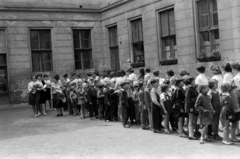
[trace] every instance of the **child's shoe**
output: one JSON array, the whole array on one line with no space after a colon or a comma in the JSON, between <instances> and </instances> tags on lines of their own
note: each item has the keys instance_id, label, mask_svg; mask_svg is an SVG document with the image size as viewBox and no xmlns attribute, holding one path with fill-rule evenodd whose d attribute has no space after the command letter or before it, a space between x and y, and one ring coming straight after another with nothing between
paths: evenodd
<instances>
[{"instance_id":1,"label":"child's shoe","mask_svg":"<svg viewBox=\"0 0 240 159\"><path fill-rule=\"evenodd\" d=\"M205 143L203 138L200 138L200 144L204 144Z\"/></svg>"},{"instance_id":2,"label":"child's shoe","mask_svg":"<svg viewBox=\"0 0 240 159\"><path fill-rule=\"evenodd\" d=\"M221 142L226 145L232 145L234 143L224 140Z\"/></svg>"},{"instance_id":3,"label":"child's shoe","mask_svg":"<svg viewBox=\"0 0 240 159\"><path fill-rule=\"evenodd\" d=\"M214 135L213 138L213 140L222 140L223 138L218 135Z\"/></svg>"}]
</instances>

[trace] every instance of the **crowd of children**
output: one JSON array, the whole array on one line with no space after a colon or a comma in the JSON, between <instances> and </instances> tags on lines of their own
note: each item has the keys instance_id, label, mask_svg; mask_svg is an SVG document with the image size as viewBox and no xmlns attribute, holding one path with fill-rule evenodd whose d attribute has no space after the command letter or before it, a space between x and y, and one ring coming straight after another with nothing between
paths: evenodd
<instances>
[{"instance_id":1,"label":"crowd of children","mask_svg":"<svg viewBox=\"0 0 240 159\"><path fill-rule=\"evenodd\" d=\"M32 76L31 81L28 85L29 95L29 105L32 105L33 111L36 118L41 115L46 115L46 102L48 101L51 110L53 109L57 110L57 117L63 116L63 110L73 116L80 115L81 119L87 118L105 120L106 122L115 121L121 121L124 128L128 128L133 124L141 126L143 130L150 130L156 133L163 133L165 134L178 133L180 137L185 137L191 140L200 140L201 144L214 140L222 140L223 144L230 145L240 141L237 137L240 136L239 128L240 112L240 63L235 63L231 64L227 63L221 67L214 65L210 68L213 74L212 79L205 75L205 66L196 67L198 74L196 78L190 75L187 71L183 69L179 71L179 76L174 75L174 70L166 70L166 78L160 78L160 74L158 70L150 71L150 68L140 69L138 74L134 73L134 69L115 71L104 71L101 75L97 72L90 74L83 78L78 74L72 74L71 81L66 73L60 81L59 75L52 76L51 81L47 75L42 76L41 74ZM223 137L219 137L219 131L223 131ZM202 132L198 131L202 128Z\"/></svg>"}]
</instances>

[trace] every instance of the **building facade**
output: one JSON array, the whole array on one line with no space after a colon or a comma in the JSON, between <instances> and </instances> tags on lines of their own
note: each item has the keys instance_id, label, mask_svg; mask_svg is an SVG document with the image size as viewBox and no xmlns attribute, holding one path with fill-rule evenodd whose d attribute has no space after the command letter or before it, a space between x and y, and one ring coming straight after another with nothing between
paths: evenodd
<instances>
[{"instance_id":1,"label":"building facade","mask_svg":"<svg viewBox=\"0 0 240 159\"><path fill-rule=\"evenodd\" d=\"M86 0L71 0L67 2L62 0L51 0L40 2L36 0L22 0L18 1L12 0L1 2L0 15L0 103L16 103L27 102L28 98L27 84L30 80L31 74L44 73L51 75L56 73L60 74L76 72L85 73L90 71L111 69L116 70L121 69L147 67L160 70L162 77L166 69L172 69L177 73L179 69L184 68L192 74L196 76L196 66L203 65L209 68L214 64L220 65L225 62L231 62L240 60L239 51L240 47L239 43L240 35L240 1L236 0Z\"/></svg>"}]
</instances>

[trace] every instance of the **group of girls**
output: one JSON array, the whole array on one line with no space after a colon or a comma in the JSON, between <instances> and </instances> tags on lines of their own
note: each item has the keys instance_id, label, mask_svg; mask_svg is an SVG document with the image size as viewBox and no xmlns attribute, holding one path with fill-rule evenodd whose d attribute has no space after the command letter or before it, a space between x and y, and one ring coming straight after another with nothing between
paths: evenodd
<instances>
[{"instance_id":1,"label":"group of girls","mask_svg":"<svg viewBox=\"0 0 240 159\"><path fill-rule=\"evenodd\" d=\"M83 78L78 75L73 74L71 81L66 73L60 81L59 75L53 76L50 81L48 75L32 75L32 81L28 84L29 96L29 104L32 106L35 117L42 115L46 115L46 102L48 102L51 110L52 108L57 110L57 117L63 116L63 111L68 111L70 115L80 115L81 118L99 119L107 122L112 121L121 121L124 128L128 128L133 124L141 126L143 130L150 130L156 133L162 133L167 134L178 133L180 137L185 137L191 140L200 140L201 144L214 140L222 140L222 144L231 145L235 142L240 142L238 138L239 134L240 106L239 108L240 98L240 63L235 63L232 64L226 63L222 67L215 65L210 68L213 74L212 79L205 74L205 66L197 67L198 76L196 78L190 75L187 71L183 69L179 71L179 76L174 75L174 70L166 70L166 78L161 78L159 70L150 71L150 68L141 68L137 75L131 67L126 73L123 69L117 72L111 71L106 71L99 75L98 71ZM223 131L223 136L220 138L219 131Z\"/></svg>"}]
</instances>

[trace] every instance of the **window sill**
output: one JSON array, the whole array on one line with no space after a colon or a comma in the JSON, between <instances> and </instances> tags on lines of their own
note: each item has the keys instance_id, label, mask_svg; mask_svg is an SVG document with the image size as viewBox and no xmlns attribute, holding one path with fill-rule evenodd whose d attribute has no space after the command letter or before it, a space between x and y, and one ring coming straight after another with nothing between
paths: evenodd
<instances>
[{"instance_id":1,"label":"window sill","mask_svg":"<svg viewBox=\"0 0 240 159\"><path fill-rule=\"evenodd\" d=\"M133 63L130 65L134 68L140 67L144 67L145 65L144 61L143 63Z\"/></svg>"},{"instance_id":2,"label":"window sill","mask_svg":"<svg viewBox=\"0 0 240 159\"><path fill-rule=\"evenodd\" d=\"M172 60L165 60L158 62L162 65L174 65L178 63L178 60L176 59Z\"/></svg>"},{"instance_id":3,"label":"window sill","mask_svg":"<svg viewBox=\"0 0 240 159\"><path fill-rule=\"evenodd\" d=\"M213 56L211 57L197 58L199 62L206 62L217 61L221 61L221 56Z\"/></svg>"}]
</instances>

